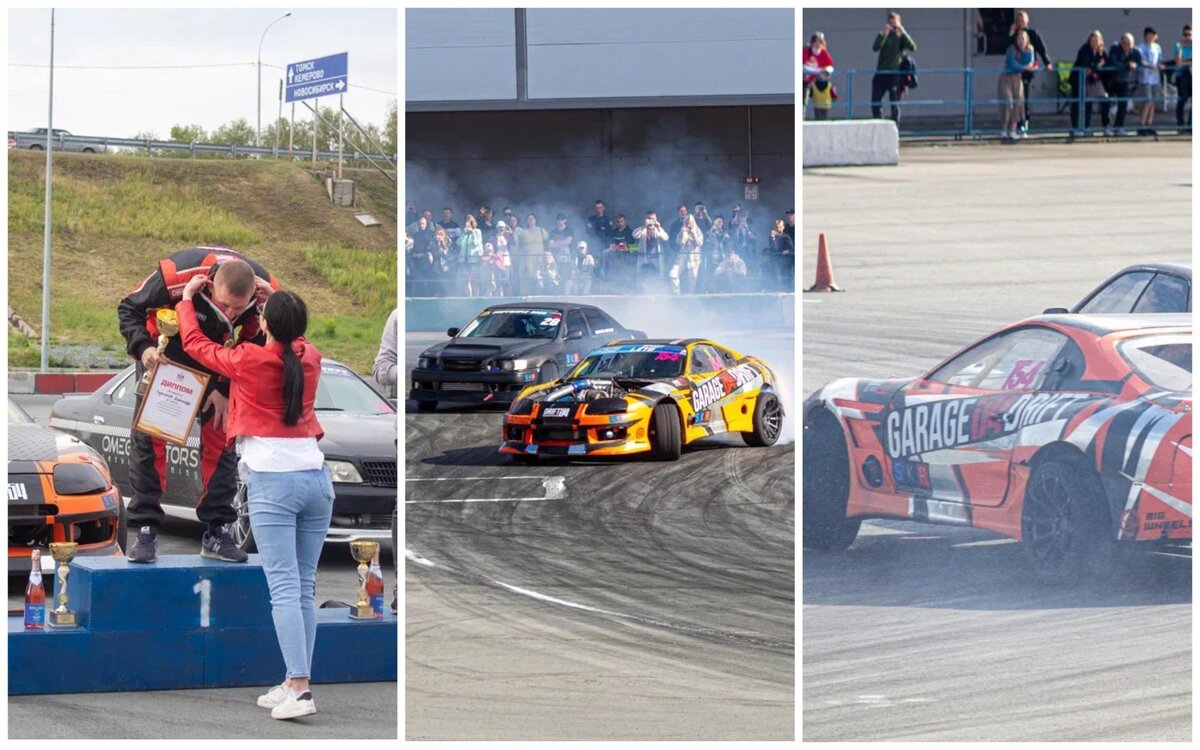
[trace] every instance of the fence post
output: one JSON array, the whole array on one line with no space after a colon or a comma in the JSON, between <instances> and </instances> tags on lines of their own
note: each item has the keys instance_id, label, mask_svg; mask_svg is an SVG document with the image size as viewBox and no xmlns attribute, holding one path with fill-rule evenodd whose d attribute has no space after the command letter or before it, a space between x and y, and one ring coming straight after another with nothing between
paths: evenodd
<instances>
[{"instance_id":1,"label":"fence post","mask_svg":"<svg viewBox=\"0 0 1200 750\"><path fill-rule=\"evenodd\" d=\"M196 150L195 146L196 146L194 139L190 145L191 160L195 160L196 156Z\"/></svg>"},{"instance_id":2,"label":"fence post","mask_svg":"<svg viewBox=\"0 0 1200 750\"><path fill-rule=\"evenodd\" d=\"M964 88L965 106L965 135L969 137L973 132L973 69L967 68L965 71Z\"/></svg>"},{"instance_id":3,"label":"fence post","mask_svg":"<svg viewBox=\"0 0 1200 750\"><path fill-rule=\"evenodd\" d=\"M1087 115L1086 107L1091 106L1086 101L1086 68L1079 68L1075 70L1077 71L1079 78L1077 89L1078 117L1077 122L1072 123L1073 130L1077 130L1081 134L1084 132ZM1101 101L1102 106L1107 106L1106 102Z\"/></svg>"},{"instance_id":4,"label":"fence post","mask_svg":"<svg viewBox=\"0 0 1200 750\"><path fill-rule=\"evenodd\" d=\"M847 72L846 99L846 119L848 120L853 119L853 82L855 71L852 70Z\"/></svg>"}]
</instances>

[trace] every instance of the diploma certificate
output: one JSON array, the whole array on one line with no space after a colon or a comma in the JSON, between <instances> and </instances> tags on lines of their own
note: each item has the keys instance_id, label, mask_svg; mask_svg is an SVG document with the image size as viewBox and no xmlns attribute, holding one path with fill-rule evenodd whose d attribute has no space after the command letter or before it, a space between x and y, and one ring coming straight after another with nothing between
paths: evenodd
<instances>
[{"instance_id":1,"label":"diploma certificate","mask_svg":"<svg viewBox=\"0 0 1200 750\"><path fill-rule=\"evenodd\" d=\"M144 395L134 420L133 429L177 445L186 445L193 424L202 405L202 401L210 375L163 359L157 364L151 374L150 384Z\"/></svg>"}]
</instances>

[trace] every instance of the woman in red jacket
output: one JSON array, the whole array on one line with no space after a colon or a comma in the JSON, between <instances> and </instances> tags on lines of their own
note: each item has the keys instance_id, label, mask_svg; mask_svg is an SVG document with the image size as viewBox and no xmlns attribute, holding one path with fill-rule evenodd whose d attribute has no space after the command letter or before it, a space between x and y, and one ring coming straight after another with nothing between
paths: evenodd
<instances>
[{"instance_id":1,"label":"woman in red jacket","mask_svg":"<svg viewBox=\"0 0 1200 750\"><path fill-rule=\"evenodd\" d=\"M334 490L317 442L323 434L314 409L321 366L321 353L302 337L308 324L305 303L291 291L270 293L261 309L259 323L267 338L266 346L244 343L228 349L207 338L199 328L191 299L207 285L207 277L199 274L187 284L177 310L183 347L199 363L232 380L226 429L229 442L236 441L240 473L247 483L250 520L269 586L275 630L287 669L286 680L258 698L258 706L271 709L272 718L289 719L316 713L309 682L316 631L315 583L317 564L330 523Z\"/></svg>"}]
</instances>

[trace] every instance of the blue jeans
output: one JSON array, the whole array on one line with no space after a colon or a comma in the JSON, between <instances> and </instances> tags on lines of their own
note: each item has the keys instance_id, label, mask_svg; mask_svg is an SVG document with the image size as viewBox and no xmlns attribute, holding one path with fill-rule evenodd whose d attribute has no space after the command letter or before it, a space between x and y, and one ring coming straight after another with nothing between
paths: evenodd
<instances>
[{"instance_id":1,"label":"blue jeans","mask_svg":"<svg viewBox=\"0 0 1200 750\"><path fill-rule=\"evenodd\" d=\"M247 485L250 522L270 591L273 619L280 648L286 665L288 678L306 678L310 676L316 629L315 580L318 562L331 519L334 491L327 468L317 470L282 472L259 472L248 470Z\"/></svg>"}]
</instances>

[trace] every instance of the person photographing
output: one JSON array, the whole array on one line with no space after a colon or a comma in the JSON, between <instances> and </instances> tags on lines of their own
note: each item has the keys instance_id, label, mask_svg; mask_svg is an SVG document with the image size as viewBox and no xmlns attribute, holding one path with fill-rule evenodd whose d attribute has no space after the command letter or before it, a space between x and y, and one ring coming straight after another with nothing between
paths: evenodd
<instances>
[{"instance_id":1,"label":"person photographing","mask_svg":"<svg viewBox=\"0 0 1200 750\"><path fill-rule=\"evenodd\" d=\"M315 412L316 391L321 370L321 353L303 338L308 323L305 302L292 291L276 291L259 307L258 324L265 336L265 345L242 344L228 349L205 337L197 319L196 298L210 283L206 274L197 274L185 285L177 310L183 348L195 360L230 380L231 385L226 434L228 443L236 443L239 473L247 483L250 522L268 584L276 633L287 671L285 681L258 698L258 706L271 709L272 719L291 719L316 713L309 681L316 634L315 580L318 561L330 523L334 491L318 442L323 433Z\"/></svg>"}]
</instances>

